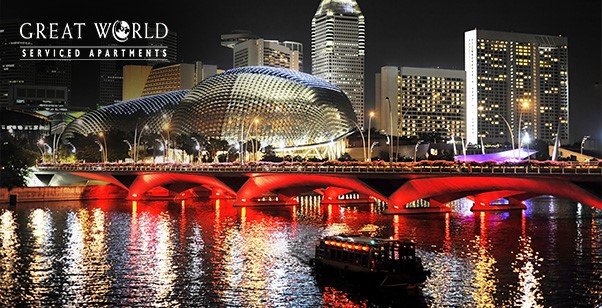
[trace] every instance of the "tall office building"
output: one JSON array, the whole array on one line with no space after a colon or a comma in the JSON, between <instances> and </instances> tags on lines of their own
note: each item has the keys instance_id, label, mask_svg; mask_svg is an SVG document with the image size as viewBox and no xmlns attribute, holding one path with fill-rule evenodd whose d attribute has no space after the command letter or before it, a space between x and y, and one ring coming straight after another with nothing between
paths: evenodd
<instances>
[{"instance_id":1,"label":"tall office building","mask_svg":"<svg viewBox=\"0 0 602 308\"><path fill-rule=\"evenodd\" d=\"M397 67L387 66L381 68L381 72L376 75L376 97L375 114L371 125L380 131L385 131L388 135L392 130L394 136L419 136L427 134L435 134L447 139L453 136L458 139L465 137L465 71L433 68Z\"/></svg>"},{"instance_id":2,"label":"tall office building","mask_svg":"<svg viewBox=\"0 0 602 308\"><path fill-rule=\"evenodd\" d=\"M70 40L49 40L23 39L20 34L20 28L23 23L28 22L32 23L35 21L16 19L0 20L0 76L0 105L9 105L14 107L35 108L47 98L51 100L57 99L61 101L61 105L69 105L70 101L72 61L28 60L21 59L22 46L34 46L38 45L61 46L70 45ZM61 89L60 96L46 96L56 94L55 89ZM31 94L32 90L36 93Z\"/></svg>"},{"instance_id":3,"label":"tall office building","mask_svg":"<svg viewBox=\"0 0 602 308\"><path fill-rule=\"evenodd\" d=\"M519 138L529 135L529 139L538 138L553 143L559 131L559 141L567 144L569 136L569 109L568 43L567 37L491 31L475 29L465 32L465 61L467 96L467 138L470 143L476 144L479 134L488 142L513 142L517 145Z\"/></svg>"},{"instance_id":4,"label":"tall office building","mask_svg":"<svg viewBox=\"0 0 602 308\"><path fill-rule=\"evenodd\" d=\"M364 16L355 0L322 0L312 20L312 74L336 85L347 95L351 102L360 127L364 127L364 63L365 41L365 29Z\"/></svg>"}]
</instances>

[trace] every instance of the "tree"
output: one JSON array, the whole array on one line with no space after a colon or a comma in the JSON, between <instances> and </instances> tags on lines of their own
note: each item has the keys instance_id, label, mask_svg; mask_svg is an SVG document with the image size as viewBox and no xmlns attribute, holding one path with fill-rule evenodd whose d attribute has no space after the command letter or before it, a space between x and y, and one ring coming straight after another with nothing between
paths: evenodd
<instances>
[{"instance_id":1,"label":"tree","mask_svg":"<svg viewBox=\"0 0 602 308\"><path fill-rule=\"evenodd\" d=\"M14 138L9 133L3 133L0 138L0 186L9 188L16 187L21 187L26 185L26 179L30 172L30 168L35 165L39 153L32 150L27 145L27 140Z\"/></svg>"},{"instance_id":2,"label":"tree","mask_svg":"<svg viewBox=\"0 0 602 308\"><path fill-rule=\"evenodd\" d=\"M69 142L70 142L77 148L76 157L79 161L92 162L102 162L102 153L100 149L101 145L99 145L100 141L99 141L97 136L93 135L84 136L84 135L78 133L74 133L73 137L69 138Z\"/></svg>"},{"instance_id":3,"label":"tree","mask_svg":"<svg viewBox=\"0 0 602 308\"><path fill-rule=\"evenodd\" d=\"M261 160L263 161L276 162L282 162L283 160L283 158L282 157L278 157L275 152L272 145L267 145L269 146L264 147L262 152L264 153L264 154Z\"/></svg>"},{"instance_id":4,"label":"tree","mask_svg":"<svg viewBox=\"0 0 602 308\"><path fill-rule=\"evenodd\" d=\"M531 149L537 151L535 155L535 159L538 160L543 161L548 160L550 159L548 143L540 139L535 139L531 145Z\"/></svg>"},{"instance_id":5,"label":"tree","mask_svg":"<svg viewBox=\"0 0 602 308\"><path fill-rule=\"evenodd\" d=\"M340 156L337 160L342 162L347 161L358 161L355 159L353 159L349 153L346 152Z\"/></svg>"}]
</instances>

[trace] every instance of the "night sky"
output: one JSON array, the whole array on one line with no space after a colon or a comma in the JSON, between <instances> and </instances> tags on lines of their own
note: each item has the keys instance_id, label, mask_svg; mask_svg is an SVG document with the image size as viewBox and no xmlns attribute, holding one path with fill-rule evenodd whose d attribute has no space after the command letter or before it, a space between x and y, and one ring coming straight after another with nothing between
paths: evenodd
<instances>
[{"instance_id":1,"label":"night sky","mask_svg":"<svg viewBox=\"0 0 602 308\"><path fill-rule=\"evenodd\" d=\"M384 65L464 69L464 32L476 28L487 30L568 36L569 54L570 142L580 141L583 135L591 135L591 139L597 139L598 147L602 146L601 53L601 0L585 0L563 1L559 5L548 0L496 1L447 1L357 0L366 21L366 51L365 68L366 110L372 109L374 97L374 75ZM232 66L232 51L220 45L220 35L236 29L248 30L265 39L300 41L304 44L304 72L311 73L311 20L321 0L300 0L294 1L272 0L188 1L5 1L0 1L0 18L31 18L46 22L111 22L117 20L132 22L162 22L178 34L180 61L191 63L198 60L226 69ZM73 78L72 101L74 106L95 106L97 76L90 76L90 63L74 61L73 66Z\"/></svg>"}]
</instances>

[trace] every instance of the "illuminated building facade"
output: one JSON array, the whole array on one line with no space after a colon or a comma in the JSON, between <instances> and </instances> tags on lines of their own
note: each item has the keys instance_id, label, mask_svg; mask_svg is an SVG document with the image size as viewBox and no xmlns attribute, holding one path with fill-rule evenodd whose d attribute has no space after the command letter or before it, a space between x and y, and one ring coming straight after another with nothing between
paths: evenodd
<instances>
[{"instance_id":1,"label":"illuminated building facade","mask_svg":"<svg viewBox=\"0 0 602 308\"><path fill-rule=\"evenodd\" d=\"M355 0L322 0L312 20L312 74L334 84L344 92L351 102L360 127L364 127L364 64L365 42L365 27L364 16Z\"/></svg>"},{"instance_id":2,"label":"illuminated building facade","mask_svg":"<svg viewBox=\"0 0 602 308\"><path fill-rule=\"evenodd\" d=\"M69 138L75 133L86 135L118 129L127 132L135 130L137 125L139 130L146 125L149 132L155 132L162 131L166 120L170 118L181 100L190 90L180 90L117 103L107 106L101 107L85 114L73 121L66 128L62 138Z\"/></svg>"},{"instance_id":3,"label":"illuminated building facade","mask_svg":"<svg viewBox=\"0 0 602 308\"><path fill-rule=\"evenodd\" d=\"M132 96L124 97L123 93L130 93L132 89L123 89L126 84L124 73L124 66L129 65L139 65L140 61L117 61L105 60L98 63L99 76L98 83L98 106L107 106L125 100L134 98ZM139 39L131 43L141 46L163 46L167 47L167 52L166 61L148 60L144 64L151 67L158 64L163 65L167 63L178 63L178 46L177 33L169 30L168 35L161 39L154 38L148 39ZM118 47L113 40L105 39L101 39L100 45L105 46L109 46L113 45ZM150 33L154 33L155 28L149 28ZM160 36L164 35L161 31Z\"/></svg>"},{"instance_id":4,"label":"illuminated building facade","mask_svg":"<svg viewBox=\"0 0 602 308\"><path fill-rule=\"evenodd\" d=\"M22 46L33 46L40 44L55 46L69 45L70 41L61 39L48 41L31 39L27 40L23 39L20 34L20 26L26 22L35 22L31 20L13 19L0 20L0 73L0 106L23 107L33 107L37 110L37 104L33 103L33 98L41 102L38 98L43 98L52 91L48 89L56 89L60 88L62 92L59 97L46 97L55 102L61 100L60 105L70 105L71 97L71 85L72 61L55 61L51 60L41 61L29 61L21 60ZM40 89L39 93L33 94L28 94L26 88L29 90L35 88ZM23 104L23 100L29 100L30 104Z\"/></svg>"},{"instance_id":5,"label":"illuminated building facade","mask_svg":"<svg viewBox=\"0 0 602 308\"><path fill-rule=\"evenodd\" d=\"M160 64L154 66L125 65L123 69L123 94L124 100L128 100L146 96L154 95L168 92L192 88L199 82L222 71L218 69L216 65L210 65L197 61L196 63Z\"/></svg>"},{"instance_id":6,"label":"illuminated building facade","mask_svg":"<svg viewBox=\"0 0 602 308\"><path fill-rule=\"evenodd\" d=\"M185 96L173 116L174 132L188 134L197 132L206 136L225 140L234 145L250 138L259 139L262 146L270 145L277 150L288 148L329 146L351 133L355 128L353 123L356 119L349 101L343 92L331 83L308 74L288 69L257 66L248 66L229 70L200 82L190 93Z\"/></svg>"},{"instance_id":7,"label":"illuminated building facade","mask_svg":"<svg viewBox=\"0 0 602 308\"><path fill-rule=\"evenodd\" d=\"M275 40L267 40L255 37L250 34L239 37L235 41L231 34L222 36L223 41L222 46L228 47L233 49L233 67L254 66L262 66L279 67L301 71L302 69L302 43L288 41L282 42Z\"/></svg>"},{"instance_id":8,"label":"illuminated building facade","mask_svg":"<svg viewBox=\"0 0 602 308\"><path fill-rule=\"evenodd\" d=\"M375 112L372 126L390 135L391 127L394 136L419 136L425 134L431 134L438 135L444 138L449 138L453 136L458 139L465 136L465 71L433 68L397 67L387 66L381 68L381 73L376 75L376 99Z\"/></svg>"},{"instance_id":9,"label":"illuminated building facade","mask_svg":"<svg viewBox=\"0 0 602 308\"><path fill-rule=\"evenodd\" d=\"M174 134L189 134L198 133L208 137L225 140L234 145L253 139L258 140L262 147L270 145L277 151L287 151L321 157L338 157L344 153L344 137L348 136L355 128L353 123L356 119L349 101L343 92L332 84L308 74L288 69L256 66L231 69L210 77L199 83L191 90L179 90L130 100L99 108L82 116L68 125L63 136L67 139L75 133L86 135L117 129L128 132L147 124L150 132L161 131L167 118Z\"/></svg>"},{"instance_id":10,"label":"illuminated building facade","mask_svg":"<svg viewBox=\"0 0 602 308\"><path fill-rule=\"evenodd\" d=\"M470 143L476 144L480 134L488 142L512 142L518 144L519 136L529 135L531 139L536 138L553 143L559 130L560 143L567 143L569 136L568 122L569 114L568 42L567 37L490 31L476 29L465 32L465 59L467 98L467 138Z\"/></svg>"}]
</instances>

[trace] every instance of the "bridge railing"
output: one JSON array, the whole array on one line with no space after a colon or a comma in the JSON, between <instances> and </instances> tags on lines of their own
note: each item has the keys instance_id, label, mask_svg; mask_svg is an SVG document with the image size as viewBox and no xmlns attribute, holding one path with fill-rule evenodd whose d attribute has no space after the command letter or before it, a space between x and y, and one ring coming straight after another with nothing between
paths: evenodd
<instances>
[{"instance_id":1,"label":"bridge railing","mask_svg":"<svg viewBox=\"0 0 602 308\"><path fill-rule=\"evenodd\" d=\"M513 165L482 165L460 164L430 165L421 165L402 163L374 165L356 165L350 164L335 165L327 164L321 165L313 163L308 165L264 164L246 164L242 165L226 164L130 164L122 165L118 164L88 163L64 164L46 164L38 166L38 170L53 171L84 172L185 172L230 173L234 172L243 173L250 173L254 172L269 173L327 173L331 174L368 173L441 173L492 174L602 174L602 164L597 163L590 163L553 165L546 166L533 164Z\"/></svg>"}]
</instances>

